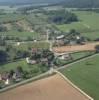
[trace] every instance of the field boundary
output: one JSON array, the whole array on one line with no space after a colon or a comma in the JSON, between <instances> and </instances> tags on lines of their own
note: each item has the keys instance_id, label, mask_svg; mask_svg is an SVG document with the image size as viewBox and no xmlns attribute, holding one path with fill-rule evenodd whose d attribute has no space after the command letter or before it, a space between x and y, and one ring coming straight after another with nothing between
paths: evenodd
<instances>
[{"instance_id":1,"label":"field boundary","mask_svg":"<svg viewBox=\"0 0 99 100\"><path fill-rule=\"evenodd\" d=\"M86 60L94 57L98 55L99 55L99 53L97 53L92 55L91 55L87 57L82 58L78 60L65 65L63 65L63 66L56 69L57 71L63 69L72 65Z\"/></svg>"},{"instance_id":2,"label":"field boundary","mask_svg":"<svg viewBox=\"0 0 99 100\"><path fill-rule=\"evenodd\" d=\"M47 77L51 75L53 75L53 73L51 74L49 74L49 71L46 72L37 76L31 78L23 81L10 86L6 87L2 89L0 89L0 93L13 89L19 86L21 86L34 81L41 79L45 77Z\"/></svg>"},{"instance_id":3,"label":"field boundary","mask_svg":"<svg viewBox=\"0 0 99 100\"><path fill-rule=\"evenodd\" d=\"M86 97L90 100L94 100L94 99L83 91L74 84L65 76L60 72L56 70L54 71L58 74L66 81L74 88Z\"/></svg>"}]
</instances>

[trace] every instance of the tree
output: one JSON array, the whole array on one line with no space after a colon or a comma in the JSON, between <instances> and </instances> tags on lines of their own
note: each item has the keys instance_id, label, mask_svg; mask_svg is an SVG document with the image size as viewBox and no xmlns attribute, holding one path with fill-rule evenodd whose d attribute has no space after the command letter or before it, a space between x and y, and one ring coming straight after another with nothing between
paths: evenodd
<instances>
[{"instance_id":1,"label":"tree","mask_svg":"<svg viewBox=\"0 0 99 100\"><path fill-rule=\"evenodd\" d=\"M78 20L77 16L73 13L63 10L58 10L60 11L52 11L48 12L48 13L50 17L49 16L49 21L57 24L67 24L73 22L78 21Z\"/></svg>"},{"instance_id":2,"label":"tree","mask_svg":"<svg viewBox=\"0 0 99 100\"><path fill-rule=\"evenodd\" d=\"M0 26L0 32L8 31L7 30L7 28L1 25Z\"/></svg>"},{"instance_id":3,"label":"tree","mask_svg":"<svg viewBox=\"0 0 99 100\"><path fill-rule=\"evenodd\" d=\"M18 66L16 70L20 73L23 73L24 72L22 67L20 66Z\"/></svg>"},{"instance_id":4,"label":"tree","mask_svg":"<svg viewBox=\"0 0 99 100\"><path fill-rule=\"evenodd\" d=\"M0 63L3 63L7 61L7 58L8 56L6 52L2 50L0 50Z\"/></svg>"},{"instance_id":5,"label":"tree","mask_svg":"<svg viewBox=\"0 0 99 100\"><path fill-rule=\"evenodd\" d=\"M5 46L6 44L6 43L5 39L0 38L0 46Z\"/></svg>"},{"instance_id":6,"label":"tree","mask_svg":"<svg viewBox=\"0 0 99 100\"><path fill-rule=\"evenodd\" d=\"M95 46L96 52L99 52L99 45L97 45Z\"/></svg>"}]
</instances>

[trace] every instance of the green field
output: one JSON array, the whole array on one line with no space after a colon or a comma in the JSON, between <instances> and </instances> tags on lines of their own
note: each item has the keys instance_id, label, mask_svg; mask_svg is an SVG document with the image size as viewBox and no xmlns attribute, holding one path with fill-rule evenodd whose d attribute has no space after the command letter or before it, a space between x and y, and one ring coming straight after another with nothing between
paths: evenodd
<instances>
[{"instance_id":1,"label":"green field","mask_svg":"<svg viewBox=\"0 0 99 100\"><path fill-rule=\"evenodd\" d=\"M92 97L96 100L99 100L99 55L96 56L87 60L83 61L79 63L77 63L65 69L62 69L61 72L67 77L76 85Z\"/></svg>"},{"instance_id":2,"label":"green field","mask_svg":"<svg viewBox=\"0 0 99 100\"><path fill-rule=\"evenodd\" d=\"M7 22L5 23L12 21L10 22L15 21L16 21L20 20L24 18L24 16L20 14L6 14L4 15L0 15L0 23Z\"/></svg>"},{"instance_id":3,"label":"green field","mask_svg":"<svg viewBox=\"0 0 99 100\"><path fill-rule=\"evenodd\" d=\"M36 39L39 39L40 38L40 34L35 32L21 32L15 31L11 31L9 32L0 32L0 35L3 36L4 36L17 37L23 39L27 39L25 38L29 37Z\"/></svg>"},{"instance_id":4,"label":"green field","mask_svg":"<svg viewBox=\"0 0 99 100\"><path fill-rule=\"evenodd\" d=\"M98 28L99 24L99 13L97 13L86 11L73 11L73 13L75 13L78 17L79 21L77 22L71 23L71 24L57 25L57 27L61 30L66 32L70 30L71 29L75 29L80 32L82 33L82 35L86 36L92 39L98 38L99 36L99 26Z\"/></svg>"},{"instance_id":5,"label":"green field","mask_svg":"<svg viewBox=\"0 0 99 100\"><path fill-rule=\"evenodd\" d=\"M56 59L56 63L59 67L67 64L75 61L76 60L81 59L87 56L92 55L96 52L91 52L93 51L89 52L91 51L88 51L84 52L75 52L70 54L72 58L73 59L67 60Z\"/></svg>"},{"instance_id":6,"label":"green field","mask_svg":"<svg viewBox=\"0 0 99 100\"><path fill-rule=\"evenodd\" d=\"M21 59L21 60L13 62L0 65L0 73L12 71L10 70L16 70L16 68L20 66L23 70L23 71L27 71L28 72L33 76L38 75L42 73L47 71L48 69L48 67L47 66L43 66L39 64L35 64L33 65L27 64L26 60L25 59Z\"/></svg>"},{"instance_id":7,"label":"green field","mask_svg":"<svg viewBox=\"0 0 99 100\"><path fill-rule=\"evenodd\" d=\"M13 70L17 68L19 66L20 66L25 70L29 70L30 68L28 64L27 64L25 59L24 59L14 62L1 65L0 66L0 72L9 71L13 69ZM31 66L32 68L36 66L38 65L33 65Z\"/></svg>"},{"instance_id":8,"label":"green field","mask_svg":"<svg viewBox=\"0 0 99 100\"><path fill-rule=\"evenodd\" d=\"M32 48L45 49L49 49L49 43L43 42L38 42L34 43L27 43L21 44L18 46L14 46L17 48L21 50L29 50L27 49Z\"/></svg>"},{"instance_id":9,"label":"green field","mask_svg":"<svg viewBox=\"0 0 99 100\"><path fill-rule=\"evenodd\" d=\"M8 13L9 14L1 15L0 16L0 21L1 25L7 28L7 31L2 32L1 30L0 35L0 36L3 35L1 36L6 36L13 37L11 38L17 37L21 39L27 39L29 37L33 39L37 39L42 40L43 38L43 40L45 39L45 35L41 35L43 34L42 33L44 34L46 25L47 24L46 21L46 17L42 15L29 14L29 15L16 14L12 14ZM44 30L43 32L40 30ZM32 32L33 31L35 32Z\"/></svg>"}]
</instances>

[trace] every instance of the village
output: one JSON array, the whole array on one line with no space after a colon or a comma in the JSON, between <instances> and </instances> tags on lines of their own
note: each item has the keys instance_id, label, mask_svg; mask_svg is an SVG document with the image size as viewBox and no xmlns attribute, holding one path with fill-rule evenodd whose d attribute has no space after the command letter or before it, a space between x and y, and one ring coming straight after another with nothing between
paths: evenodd
<instances>
[{"instance_id":1,"label":"village","mask_svg":"<svg viewBox=\"0 0 99 100\"><path fill-rule=\"evenodd\" d=\"M43 49L34 48L30 49L30 53L28 58L27 56L25 59L25 63L26 61L27 65L32 65L36 66L34 65L39 64L43 65L40 67L45 66L45 70L42 72L46 72L46 71L51 69L52 68L56 68L58 67L66 64L74 61L81 58L91 55L95 53L94 50L96 51L96 45L98 45L99 43L96 43L93 47L92 51L89 50L91 50L90 47L88 51L86 48L86 44L88 43L88 40L80 35L81 34L75 31L76 30L72 30L66 35L56 35L58 36L51 38L54 40L49 40L50 32L50 30L47 30L46 33L47 36L45 42L46 42L50 44L49 49L47 49L41 48ZM8 72L9 71L7 71L0 73L0 84L1 88L8 86L14 83L17 83L25 79L30 78L33 76L31 75L28 76L28 74L31 74L31 72L28 72L24 71L23 67L25 66L21 65L21 66L17 66L13 71L13 69ZM74 46L74 49L77 45L79 47L75 48L78 50L72 49L71 50L72 46ZM83 56L76 58L75 55L80 55L80 54ZM17 42L17 46L20 46L21 44L21 42ZM84 49L79 50L80 45ZM86 51L85 54L86 55L82 54L85 53L80 51ZM34 43L38 42L39 41L35 40ZM63 46L63 52L61 49ZM64 49L66 46L67 48L68 49ZM60 31L56 31L54 32L58 32ZM55 67L56 65L57 67ZM69 51L66 51L67 50Z\"/></svg>"}]
</instances>

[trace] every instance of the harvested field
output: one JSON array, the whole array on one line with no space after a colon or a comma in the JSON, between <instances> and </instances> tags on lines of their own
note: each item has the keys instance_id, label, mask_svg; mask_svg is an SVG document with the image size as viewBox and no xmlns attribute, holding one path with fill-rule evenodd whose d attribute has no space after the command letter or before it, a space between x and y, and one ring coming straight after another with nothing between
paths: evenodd
<instances>
[{"instance_id":1,"label":"harvested field","mask_svg":"<svg viewBox=\"0 0 99 100\"><path fill-rule=\"evenodd\" d=\"M0 100L90 100L87 97L82 94L77 90L71 86L68 82L63 79L60 75L56 74L57 75L54 75L50 77L36 81L32 83L27 84L14 89L0 94Z\"/></svg>"},{"instance_id":2,"label":"harvested field","mask_svg":"<svg viewBox=\"0 0 99 100\"><path fill-rule=\"evenodd\" d=\"M99 45L99 42L94 42L96 43L87 43L84 45L79 45L69 46L55 47L53 49L54 52L59 53L70 52L83 51L94 51L95 50L95 46L98 45Z\"/></svg>"}]
</instances>

